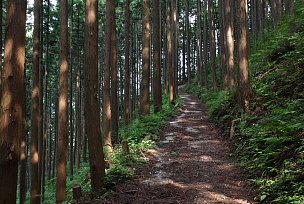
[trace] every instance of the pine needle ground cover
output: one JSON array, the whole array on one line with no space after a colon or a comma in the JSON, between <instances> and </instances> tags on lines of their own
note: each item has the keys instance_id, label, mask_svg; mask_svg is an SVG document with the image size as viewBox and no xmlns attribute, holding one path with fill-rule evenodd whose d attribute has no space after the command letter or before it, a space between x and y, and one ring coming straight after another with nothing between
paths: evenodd
<instances>
[{"instance_id":1,"label":"pine needle ground cover","mask_svg":"<svg viewBox=\"0 0 304 204\"><path fill-rule=\"evenodd\" d=\"M222 127L224 136L233 140L235 147L234 153L239 160L240 164L249 178L259 189L260 194L256 199L263 203L304 203L304 83L304 9L300 1L297 6L296 19L284 16L280 26L276 29L265 33L265 40L263 48L251 54L250 63L252 86L252 95L249 113L241 113L237 103L234 91L222 91L215 93L205 89L196 84L187 86L186 91L194 94L205 102L209 107L209 114L218 125ZM235 121L235 133L232 139L230 135L232 121Z\"/></svg>"}]
</instances>

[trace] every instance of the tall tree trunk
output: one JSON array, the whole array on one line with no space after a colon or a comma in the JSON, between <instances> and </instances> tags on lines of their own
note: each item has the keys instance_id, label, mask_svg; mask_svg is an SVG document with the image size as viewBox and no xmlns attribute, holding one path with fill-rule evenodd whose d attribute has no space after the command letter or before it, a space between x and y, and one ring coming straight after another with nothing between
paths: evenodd
<instances>
[{"instance_id":1,"label":"tall tree trunk","mask_svg":"<svg viewBox=\"0 0 304 204\"><path fill-rule=\"evenodd\" d=\"M189 9L190 5L189 7L189 2L190 1L186 0L186 32L187 38L186 36L187 41L186 46L187 46L186 51L187 49L187 62L188 78L188 83L191 83L191 77L192 73L191 72L190 55L191 46L190 45L190 30Z\"/></svg>"},{"instance_id":2,"label":"tall tree trunk","mask_svg":"<svg viewBox=\"0 0 304 204\"><path fill-rule=\"evenodd\" d=\"M138 82L140 79L140 66L141 48L140 46L141 42L139 34L140 25L138 24L136 27L137 48L136 49L137 53L136 57L137 55L137 59L136 76L136 82ZM137 83L136 84L136 95L135 93L136 99L135 98L136 103L136 107L138 107L139 103L139 91L140 87L139 83Z\"/></svg>"},{"instance_id":3,"label":"tall tree trunk","mask_svg":"<svg viewBox=\"0 0 304 204\"><path fill-rule=\"evenodd\" d=\"M227 83L230 88L231 88L235 85L234 74L234 22L233 16L235 15L233 14L234 8L234 1L232 0L224 0L225 4L225 23L226 21L225 31L227 43L226 46L227 53L228 75Z\"/></svg>"},{"instance_id":4,"label":"tall tree trunk","mask_svg":"<svg viewBox=\"0 0 304 204\"><path fill-rule=\"evenodd\" d=\"M80 73L80 85L81 103L81 121L83 121L81 125L81 131L80 129L82 136L82 158L84 163L87 163L87 134L85 130L85 107L84 109L85 104L84 81L84 70L83 72L84 66L84 57L83 57L79 59ZM84 47L84 44L80 45Z\"/></svg>"},{"instance_id":5,"label":"tall tree trunk","mask_svg":"<svg viewBox=\"0 0 304 204\"><path fill-rule=\"evenodd\" d=\"M111 34L110 32L111 38L111 89L111 120L112 130L111 134L112 144L117 144L118 142L118 114L119 116L118 109L118 76L117 51L117 38L116 29L115 4L115 0L110 0L111 8L110 18L111 20Z\"/></svg>"},{"instance_id":6,"label":"tall tree trunk","mask_svg":"<svg viewBox=\"0 0 304 204\"><path fill-rule=\"evenodd\" d=\"M54 124L55 128L54 135L54 154L52 166L53 171L52 172L52 178L55 178L55 174L56 170L55 172L56 165L58 158L58 150L57 152L58 146L58 102L59 101L55 102L55 117ZM57 97L57 89L56 91L56 99Z\"/></svg>"},{"instance_id":7,"label":"tall tree trunk","mask_svg":"<svg viewBox=\"0 0 304 204\"><path fill-rule=\"evenodd\" d=\"M104 159L102 141L100 125L100 120L98 94L98 27L98 0L86 0L86 7L85 30L85 69L85 112L88 114L85 114L85 123L89 146L90 169L91 175L91 184L93 192L98 192L102 186L105 173L104 163Z\"/></svg>"},{"instance_id":8,"label":"tall tree trunk","mask_svg":"<svg viewBox=\"0 0 304 204\"><path fill-rule=\"evenodd\" d=\"M143 4L143 12L142 27L143 31L142 38L143 42L142 43L143 50L142 51L142 75L140 101L140 111L141 115L145 115L150 113L150 93L149 89L150 85L150 55L151 33L150 12L150 0L142 0Z\"/></svg>"},{"instance_id":9,"label":"tall tree trunk","mask_svg":"<svg viewBox=\"0 0 304 204\"><path fill-rule=\"evenodd\" d=\"M48 162L48 179L49 181L52 177L52 171L54 171L52 164L52 161L55 160L55 145L53 148L53 142L52 137L54 130L53 128L49 128L49 146L48 159L49 157ZM52 106L50 103L49 110L49 120L51 121L52 117L51 119L52 112L53 108L52 110ZM53 154L52 152L53 149Z\"/></svg>"},{"instance_id":10,"label":"tall tree trunk","mask_svg":"<svg viewBox=\"0 0 304 204\"><path fill-rule=\"evenodd\" d=\"M237 3L239 3L239 19L238 17L239 23L239 40L237 44L238 46L238 63L239 67L238 74L239 80L238 78L239 83L238 87L240 100L239 99L241 108L245 111L247 111L249 107L250 87L249 71L248 54L248 46L249 48L248 39L248 32L247 11L247 0L241 0Z\"/></svg>"},{"instance_id":11,"label":"tall tree trunk","mask_svg":"<svg viewBox=\"0 0 304 204\"><path fill-rule=\"evenodd\" d=\"M73 13L74 8L74 4L73 0L71 0L71 23L70 28L69 51L69 57L70 63L69 67L70 71L70 83L69 92L70 90L69 97L69 105L70 115L69 119L70 139L70 145L69 143L70 150L69 154L70 166L70 178L72 181L73 177L73 171L74 161L73 157L74 145L74 125L73 118L74 120L73 114L74 116L73 105L73 91L74 93L73 86L73 52L72 54L73 48L73 19L74 11Z\"/></svg>"},{"instance_id":12,"label":"tall tree trunk","mask_svg":"<svg viewBox=\"0 0 304 204\"><path fill-rule=\"evenodd\" d=\"M281 14L281 0L271 0L270 2L272 15L273 21L274 26L277 27L279 23Z\"/></svg>"},{"instance_id":13,"label":"tall tree trunk","mask_svg":"<svg viewBox=\"0 0 304 204\"><path fill-rule=\"evenodd\" d=\"M43 49L43 12L42 14L43 8L43 0L40 5L40 20L39 25L40 23L40 30L39 28L40 34L40 41L39 54L40 58L39 63L39 108L38 131L38 143L39 151L38 149L39 161L38 167L39 181L39 189L38 193L40 197L41 203L43 198L42 194L43 166L44 161L44 157L43 152L44 154L44 150L43 129L43 120L44 113L43 115L44 110L43 105L44 90L43 84L44 86L44 78L45 70L43 64L43 53L42 55Z\"/></svg>"},{"instance_id":14,"label":"tall tree trunk","mask_svg":"<svg viewBox=\"0 0 304 204\"><path fill-rule=\"evenodd\" d=\"M225 13L225 8L223 0L219 0L218 6L219 10L219 41L220 65L221 76L222 88L224 88L224 90L227 86L227 78L226 61L226 50L225 29L226 24L224 15Z\"/></svg>"},{"instance_id":15,"label":"tall tree trunk","mask_svg":"<svg viewBox=\"0 0 304 204\"><path fill-rule=\"evenodd\" d=\"M162 73L163 77L163 84L165 93L168 94L168 60L168 50L167 27L167 10L168 12L167 6L167 2L164 2L166 3L162 4L163 10L162 15L164 20L162 25L164 32L163 31L164 35L163 43L164 45L164 54L163 71Z\"/></svg>"},{"instance_id":16,"label":"tall tree trunk","mask_svg":"<svg viewBox=\"0 0 304 204\"><path fill-rule=\"evenodd\" d=\"M20 164L20 191L19 196L20 204L26 204L26 195L27 189L26 176L27 158L27 143L28 137L27 130L26 119L24 119L24 132L21 136L21 145ZM24 105L24 110L26 110L25 107ZM23 113L25 116L25 111ZM26 117L24 116L23 116L24 118Z\"/></svg>"},{"instance_id":17,"label":"tall tree trunk","mask_svg":"<svg viewBox=\"0 0 304 204\"><path fill-rule=\"evenodd\" d=\"M3 79L2 88L3 86L1 105L2 105L0 131L0 203L16 203L16 197L18 174L18 162L20 158L22 135L24 135L24 114L25 92L24 80L25 52L25 30L26 8L26 1L13 0L9 0L7 9L6 28L5 51L4 62Z\"/></svg>"},{"instance_id":18,"label":"tall tree trunk","mask_svg":"<svg viewBox=\"0 0 304 204\"><path fill-rule=\"evenodd\" d=\"M208 46L208 20L207 9L207 5L208 1L206 0L204 0L204 28L203 39L204 53L204 57L203 64L205 68L205 86L207 89L208 85Z\"/></svg>"},{"instance_id":19,"label":"tall tree trunk","mask_svg":"<svg viewBox=\"0 0 304 204\"><path fill-rule=\"evenodd\" d=\"M46 62L45 60L46 65L46 69L48 72L49 68L49 33L50 15L50 0L47 0L47 17L46 40ZM48 180L50 180L51 176L51 169L52 146L52 138L50 133L49 131L48 146ZM51 129L49 127L51 112L51 102L49 102L48 112L49 116L47 116L49 119L47 127L49 128L45 128L46 130L45 129L46 133L48 131L47 129ZM50 96L52 96L51 93Z\"/></svg>"},{"instance_id":20,"label":"tall tree trunk","mask_svg":"<svg viewBox=\"0 0 304 204\"><path fill-rule=\"evenodd\" d=\"M265 17L264 12L264 0L258 0L258 14L259 18L258 16L259 31L261 46L262 48L264 45L264 21Z\"/></svg>"},{"instance_id":21,"label":"tall tree trunk","mask_svg":"<svg viewBox=\"0 0 304 204\"><path fill-rule=\"evenodd\" d=\"M202 57L201 59L202 53L201 55L202 47L202 39L201 22L201 1L199 0L197 0L197 33L197 60L198 74L198 78L199 82L202 86L203 82L202 75Z\"/></svg>"},{"instance_id":22,"label":"tall tree trunk","mask_svg":"<svg viewBox=\"0 0 304 204\"><path fill-rule=\"evenodd\" d=\"M184 17L183 24L183 38L182 53L183 57L182 66L182 82L185 82L186 80L186 28L185 30L186 24L186 20Z\"/></svg>"},{"instance_id":23,"label":"tall tree trunk","mask_svg":"<svg viewBox=\"0 0 304 204\"><path fill-rule=\"evenodd\" d=\"M47 166L46 158L47 154L46 149L47 151L47 144L49 124L48 112L49 108L48 106L49 102L48 87L48 80L49 60L49 42L48 44L49 38L49 12L47 17L46 46L46 57L44 70L43 77L43 86L45 91L44 92L44 103L41 104L41 106L44 105L43 110L43 129L42 127L43 133L43 140L42 165L42 177L41 186L42 202L44 198L44 193L45 187L44 189L45 184L46 164ZM50 0L48 0L48 5L49 3Z\"/></svg>"},{"instance_id":24,"label":"tall tree trunk","mask_svg":"<svg viewBox=\"0 0 304 204\"><path fill-rule=\"evenodd\" d=\"M41 96L45 95L44 96L44 101L40 99L40 105L42 110L41 114L43 114L42 120L43 119L41 126L43 140L42 143L42 154L41 171L41 188L42 202L44 201L45 183L45 179L47 160L46 162L47 157L48 127L49 122L48 117L48 109L49 111L48 104L49 103L48 96L48 77L49 49L49 42L48 44L49 38L49 10L48 11L47 17L46 38L46 52L45 67L42 63L43 70L42 68L43 73L40 74L41 79L40 81L42 88L41 86L41 91L45 90L43 94L43 92L41 92ZM42 32L43 30L43 18L41 22L42 26ZM49 9L49 0L47 1L48 5L47 4L48 8ZM43 11L43 5L42 3L42 8L41 8Z\"/></svg>"},{"instance_id":25,"label":"tall tree trunk","mask_svg":"<svg viewBox=\"0 0 304 204\"><path fill-rule=\"evenodd\" d=\"M105 60L104 81L104 103L105 123L105 144L109 150L110 151L112 151L111 130L111 101L110 92L111 74L110 76L111 68L111 49L112 45L111 40L111 31L112 33L111 26L111 18L112 8L111 0L107 0L106 3L106 20L105 47Z\"/></svg>"},{"instance_id":26,"label":"tall tree trunk","mask_svg":"<svg viewBox=\"0 0 304 204\"><path fill-rule=\"evenodd\" d=\"M137 105L137 95L136 97L137 91L137 68L138 60L137 56L138 48L138 39L137 41L138 36L136 23L134 21L133 26L134 39L133 37L133 47L132 51L133 55L133 71L132 84L133 82L132 95L133 107L132 118L134 118L136 112L135 112Z\"/></svg>"},{"instance_id":27,"label":"tall tree trunk","mask_svg":"<svg viewBox=\"0 0 304 204\"><path fill-rule=\"evenodd\" d=\"M295 2L294 0L290 0L289 4L290 6L290 13L293 18L295 15L295 4L294 6Z\"/></svg>"},{"instance_id":28,"label":"tall tree trunk","mask_svg":"<svg viewBox=\"0 0 304 204\"><path fill-rule=\"evenodd\" d=\"M77 103L76 114L77 126L76 130L77 138L77 154L76 165L79 170L80 167L81 159L82 139L82 110L82 103L81 84L81 74L80 65L81 67L80 60L80 47L81 46L77 45L77 70L76 83ZM80 3L78 3L77 6L77 42L81 41L80 40Z\"/></svg>"},{"instance_id":29,"label":"tall tree trunk","mask_svg":"<svg viewBox=\"0 0 304 204\"><path fill-rule=\"evenodd\" d=\"M40 183L39 164L39 160L41 160L39 153L39 145L38 147L39 139L39 122L40 114L39 116L40 108L40 93L41 95L40 86L39 74L40 66L40 33L41 33L40 29L41 23L40 25L41 19L41 0L34 0L34 20L33 43L33 60L32 83L33 83L32 90L32 105L31 136L31 203L40 203L40 187L39 181Z\"/></svg>"},{"instance_id":30,"label":"tall tree trunk","mask_svg":"<svg viewBox=\"0 0 304 204\"><path fill-rule=\"evenodd\" d=\"M130 69L129 67L130 75L130 79L129 96L129 118L127 119L131 120L133 119L134 107L134 86L135 82L134 77L135 76L134 73L136 62L135 58L135 54L136 52L134 51L135 45L134 47L135 41L135 36L131 35L134 33L134 27L132 23L130 21L130 27L131 27L129 35L133 37L129 37L130 43L130 49L131 53L129 57L130 57L130 61L129 63Z\"/></svg>"},{"instance_id":31,"label":"tall tree trunk","mask_svg":"<svg viewBox=\"0 0 304 204\"><path fill-rule=\"evenodd\" d=\"M154 4L153 17L154 21L153 22L153 42L154 66L153 65L154 71L154 76L153 74L154 80L154 84L153 82L154 88L154 112L160 112L162 109L162 97L161 76L161 28L160 30L161 22L161 8L160 1L158 0L154 0Z\"/></svg>"},{"instance_id":32,"label":"tall tree trunk","mask_svg":"<svg viewBox=\"0 0 304 204\"><path fill-rule=\"evenodd\" d=\"M3 28L2 30L3 25L2 20L3 22L3 2L4 1L0 0L0 96L2 96L2 82L3 74L2 76L3 69L2 56L3 42L2 38L3 40Z\"/></svg>"},{"instance_id":33,"label":"tall tree trunk","mask_svg":"<svg viewBox=\"0 0 304 204\"><path fill-rule=\"evenodd\" d=\"M172 0L172 36L173 40L172 53L172 57L173 63L172 61L173 69L173 101L171 102L175 102L177 95L178 74L178 53L178 29L179 25L178 22L178 16L177 5L178 0Z\"/></svg>"},{"instance_id":34,"label":"tall tree trunk","mask_svg":"<svg viewBox=\"0 0 304 204\"><path fill-rule=\"evenodd\" d=\"M173 57L172 46L173 42L172 37L172 31L171 27L172 27L171 19L172 15L171 16L172 11L171 6L171 0L169 0L166 2L167 6L166 5L167 13L167 21L166 19L167 26L166 24L167 32L167 70L167 74L169 90L169 98L171 103L173 102L174 92L173 88L174 84L173 71L174 73L173 62Z\"/></svg>"},{"instance_id":35,"label":"tall tree trunk","mask_svg":"<svg viewBox=\"0 0 304 204\"><path fill-rule=\"evenodd\" d=\"M83 148L82 146L83 150L83 160L86 164L87 162L87 149L88 147L87 142L88 144L87 138L87 134L86 136L85 131L83 131ZM84 116L82 120L83 122L84 120ZM83 129L85 129L84 127ZM84 99L83 100L84 102Z\"/></svg>"},{"instance_id":36,"label":"tall tree trunk","mask_svg":"<svg viewBox=\"0 0 304 204\"><path fill-rule=\"evenodd\" d=\"M210 56L212 71L212 75L213 89L214 91L218 91L218 85L216 79L216 55L215 38L215 25L214 12L214 8L213 1L211 0L209 0L208 4L209 12L209 21L210 29L209 27L210 35Z\"/></svg>"},{"instance_id":37,"label":"tall tree trunk","mask_svg":"<svg viewBox=\"0 0 304 204\"><path fill-rule=\"evenodd\" d=\"M66 174L67 152L67 145L68 123L68 11L68 4L67 0L60 0L60 74L59 101L58 124L58 148L57 171L56 196L56 202L64 202L66 195Z\"/></svg>"},{"instance_id":38,"label":"tall tree trunk","mask_svg":"<svg viewBox=\"0 0 304 204\"><path fill-rule=\"evenodd\" d=\"M43 124L43 148L42 157L41 182L41 187L42 203L44 199L45 186L45 182L46 166L46 150L47 146L48 128L48 122L49 124L48 117L48 97L47 90L48 92L47 85L48 87L47 78L47 71L45 68L44 81L44 89L45 87L44 99Z\"/></svg>"},{"instance_id":39,"label":"tall tree trunk","mask_svg":"<svg viewBox=\"0 0 304 204\"><path fill-rule=\"evenodd\" d=\"M76 90L77 96L76 111L77 109L76 116L76 126L77 144L77 148L76 165L78 169L80 168L81 158L82 139L81 122L81 108L82 104L81 103L80 80L80 75L79 70L78 70L76 78Z\"/></svg>"},{"instance_id":40,"label":"tall tree trunk","mask_svg":"<svg viewBox=\"0 0 304 204\"><path fill-rule=\"evenodd\" d=\"M125 26L124 24L125 32L125 72L124 91L124 123L126 127L129 123L130 117L130 25L131 27L130 18L130 0L127 0L125 3Z\"/></svg>"}]
</instances>

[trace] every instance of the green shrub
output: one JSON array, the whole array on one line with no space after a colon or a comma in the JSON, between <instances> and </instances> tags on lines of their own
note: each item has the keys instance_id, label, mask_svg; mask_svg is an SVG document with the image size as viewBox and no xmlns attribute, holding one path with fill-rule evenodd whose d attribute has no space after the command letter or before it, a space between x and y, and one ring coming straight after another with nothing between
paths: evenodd
<instances>
[{"instance_id":1,"label":"green shrub","mask_svg":"<svg viewBox=\"0 0 304 204\"><path fill-rule=\"evenodd\" d=\"M248 176L250 181L257 185L260 191L260 195L256 198L263 203L304 203L304 99L304 28L304 17L303 0L297 3L297 13L295 19L289 18L285 15L277 30L272 30L265 34L265 44L263 48L251 54L250 63L253 96L251 100L250 111L244 114L240 112L233 92L222 91L215 93L200 86L195 82L187 86L185 90L195 95L207 104L209 108L209 115L214 121L224 129L223 134L228 136L232 120L238 119L236 124L235 145L236 147L235 154L239 159L240 164Z\"/></svg>"},{"instance_id":2,"label":"green shrub","mask_svg":"<svg viewBox=\"0 0 304 204\"><path fill-rule=\"evenodd\" d=\"M132 169L136 165L142 164L146 162L142 157L144 152L155 145L155 142L158 138L158 132L168 119L178 113L178 107L182 105L181 99L177 98L175 106L171 105L167 96L163 94L163 103L162 112L154 114L152 109L151 113L143 117L137 117L127 128L120 129L119 134L121 140L128 140L130 148L130 154L124 156L120 145L117 145L113 154L109 158L105 158L111 162L110 168L106 170L105 182L104 189L101 189L102 196L105 197L109 195L110 191L116 184L121 183L127 180L134 178L135 174ZM91 190L90 181L90 171L89 164L85 163L75 173L72 180L68 177L67 180L67 196L66 203L72 203L72 188L76 185L80 185L83 191L84 195L89 194ZM55 203L55 192L56 186L55 179L51 179L46 185L45 190L44 203ZM99 195L94 195L94 197L99 197ZM92 196L88 196L88 199Z\"/></svg>"}]
</instances>

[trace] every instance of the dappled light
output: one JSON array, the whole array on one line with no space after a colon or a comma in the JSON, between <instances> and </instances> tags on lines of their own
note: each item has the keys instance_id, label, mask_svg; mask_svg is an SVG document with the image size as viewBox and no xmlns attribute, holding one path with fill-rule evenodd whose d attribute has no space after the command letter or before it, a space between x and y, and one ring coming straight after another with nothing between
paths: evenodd
<instances>
[{"instance_id":1,"label":"dappled light","mask_svg":"<svg viewBox=\"0 0 304 204\"><path fill-rule=\"evenodd\" d=\"M252 203L253 199L248 185L245 181L240 170L227 155L228 148L218 135L218 131L212 128L211 124L205 116L207 111L206 107L200 103L197 99L185 94L181 94L185 104L184 105L182 114L172 119L162 132L159 146L149 150L149 159L152 163L141 169L141 176L134 181L119 185L114 202L119 203L138 203L150 200L161 203L169 203L173 202L180 203L239 203L241 204ZM193 118L199 118L199 120L190 120Z\"/></svg>"},{"instance_id":2,"label":"dappled light","mask_svg":"<svg viewBox=\"0 0 304 204\"><path fill-rule=\"evenodd\" d=\"M304 31L304 0L275 0L271 1L253 0L190 0L186 1L170 0L118 0L89 0L79 1L59 0L7 0L0 4L0 29L0 49L0 93L1 97L0 152L0 203L34 203L89 203L138 204L142 203L177 204L208 204L303 203L304 125Z\"/></svg>"},{"instance_id":3,"label":"dappled light","mask_svg":"<svg viewBox=\"0 0 304 204\"><path fill-rule=\"evenodd\" d=\"M38 151L36 150L31 153L32 154L31 159L31 163L36 164L38 163Z\"/></svg>"},{"instance_id":4,"label":"dappled light","mask_svg":"<svg viewBox=\"0 0 304 204\"><path fill-rule=\"evenodd\" d=\"M60 95L59 102L59 110L64 111L65 111L67 107L67 102L66 104L67 98L67 96L66 95L62 95L61 97Z\"/></svg>"},{"instance_id":5,"label":"dappled light","mask_svg":"<svg viewBox=\"0 0 304 204\"><path fill-rule=\"evenodd\" d=\"M95 12L91 6L88 7L91 8L88 12L88 23L92 23L96 22L96 16Z\"/></svg>"},{"instance_id":6,"label":"dappled light","mask_svg":"<svg viewBox=\"0 0 304 204\"><path fill-rule=\"evenodd\" d=\"M22 151L21 150L20 159L21 160L25 160L26 158L26 153ZM22 141L21 145L21 149L26 149L26 145L25 141Z\"/></svg>"}]
</instances>

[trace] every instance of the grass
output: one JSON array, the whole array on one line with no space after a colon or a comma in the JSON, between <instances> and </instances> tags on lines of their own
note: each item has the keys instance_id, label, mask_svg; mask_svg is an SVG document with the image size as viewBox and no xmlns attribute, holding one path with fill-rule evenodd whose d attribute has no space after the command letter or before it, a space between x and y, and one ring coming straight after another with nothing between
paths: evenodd
<instances>
[{"instance_id":1,"label":"grass","mask_svg":"<svg viewBox=\"0 0 304 204\"><path fill-rule=\"evenodd\" d=\"M234 91L221 91L217 93L207 90L195 84L186 87L186 91L191 92L204 101L209 107L209 114L216 123L224 129L223 135L228 139L231 121L237 119L235 139L235 154L239 159L240 164L245 171L252 183L256 184L259 189L260 194L256 199L263 203L304 203L304 106L304 12L303 1L297 1L296 19L292 19L287 16L283 16L281 24L278 28L267 33L264 48L251 54L250 61L253 95L251 100L250 111L244 114L240 113L235 96Z\"/></svg>"},{"instance_id":2,"label":"grass","mask_svg":"<svg viewBox=\"0 0 304 204\"><path fill-rule=\"evenodd\" d=\"M146 161L143 157L143 153L149 148L153 147L158 137L158 132L170 117L174 116L179 112L178 107L182 105L182 100L178 98L175 106L171 105L167 96L164 93L163 100L162 112L157 113L153 113L153 108L150 114L146 116L136 118L128 127L120 129L119 136L121 140L128 140L130 150L130 154L126 156L122 151L121 145L117 145L114 152L111 156L106 158L111 163L110 168L106 170L106 174L104 182L104 188L101 190L100 195L90 195L91 188L90 183L90 169L88 163L83 163L80 168L75 173L72 181L68 176L67 181L67 198L65 203L72 203L72 188L76 185L80 185L84 194L85 198L89 200L92 196L95 198L105 198L111 195L111 191L116 184L121 183L134 178L136 175L133 170L134 166L146 163ZM43 203L47 204L55 203L55 198L56 180L52 178L46 185L45 189L46 189Z\"/></svg>"}]
</instances>

